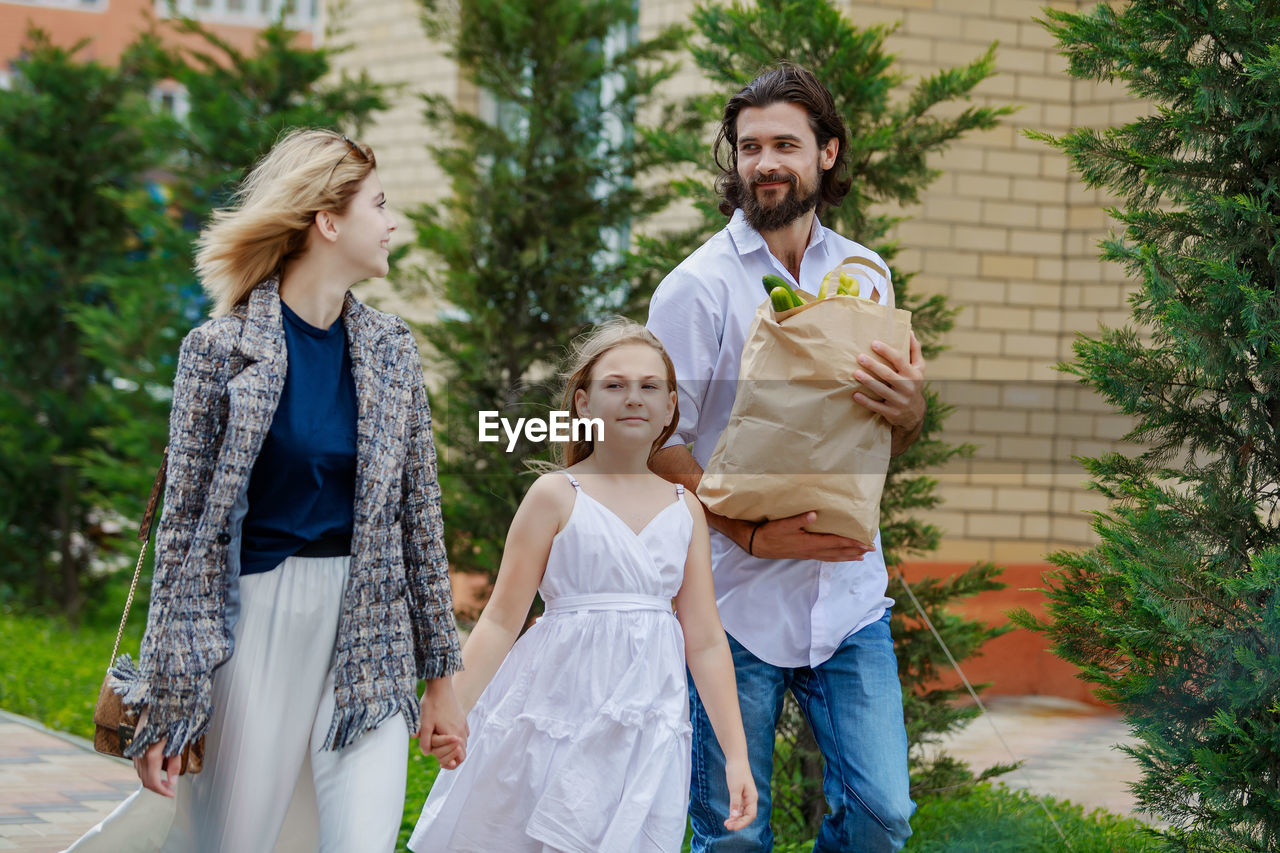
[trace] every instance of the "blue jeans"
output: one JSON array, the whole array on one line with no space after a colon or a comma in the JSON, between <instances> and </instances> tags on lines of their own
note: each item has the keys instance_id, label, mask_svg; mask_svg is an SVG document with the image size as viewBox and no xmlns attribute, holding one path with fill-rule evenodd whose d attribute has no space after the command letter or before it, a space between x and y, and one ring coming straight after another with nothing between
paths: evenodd
<instances>
[{"instance_id":1,"label":"blue jeans","mask_svg":"<svg viewBox=\"0 0 1280 853\"><path fill-rule=\"evenodd\" d=\"M833 656L818 667L779 668L763 662L729 635L752 773L759 793L758 816L750 826L731 834L722 823L728 817L729 797L724 772L725 759L694 686L690 683L693 752L690 814L694 852L739 853L772 851L770 783L775 735L785 692L790 689L812 730L825 763L823 790L829 807L812 850L816 853L887 853L901 849L910 835L909 819L916 805L910 800L906 740L896 662L887 614L844 640Z\"/></svg>"}]
</instances>

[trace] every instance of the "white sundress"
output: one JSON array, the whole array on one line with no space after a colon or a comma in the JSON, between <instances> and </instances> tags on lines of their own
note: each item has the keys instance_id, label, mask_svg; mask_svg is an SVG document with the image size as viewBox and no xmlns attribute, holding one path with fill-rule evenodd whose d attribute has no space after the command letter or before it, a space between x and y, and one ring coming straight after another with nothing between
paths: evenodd
<instances>
[{"instance_id":1,"label":"white sundress","mask_svg":"<svg viewBox=\"0 0 1280 853\"><path fill-rule=\"evenodd\" d=\"M686 822L691 752L683 635L670 604L681 585L693 524L682 491L637 534L621 518L587 494L566 471L577 493L569 519L553 541L539 591L546 605L545 614L516 643L468 716L470 734L465 762L456 770L440 772L409 842L411 851L545 853L549 850L582 853L673 853L681 848Z\"/></svg>"}]
</instances>

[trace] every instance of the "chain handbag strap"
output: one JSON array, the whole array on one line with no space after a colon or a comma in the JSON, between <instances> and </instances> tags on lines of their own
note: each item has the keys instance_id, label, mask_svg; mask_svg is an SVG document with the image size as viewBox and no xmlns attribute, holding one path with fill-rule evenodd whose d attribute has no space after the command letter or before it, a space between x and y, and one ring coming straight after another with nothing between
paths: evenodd
<instances>
[{"instance_id":1,"label":"chain handbag strap","mask_svg":"<svg viewBox=\"0 0 1280 853\"><path fill-rule=\"evenodd\" d=\"M168 451L168 446L166 446L152 487L144 515L139 527L138 538L142 542L125 605L110 659L108 663L108 668L114 665L134 598L137 585L154 524L156 510L162 488L165 482Z\"/></svg>"}]
</instances>

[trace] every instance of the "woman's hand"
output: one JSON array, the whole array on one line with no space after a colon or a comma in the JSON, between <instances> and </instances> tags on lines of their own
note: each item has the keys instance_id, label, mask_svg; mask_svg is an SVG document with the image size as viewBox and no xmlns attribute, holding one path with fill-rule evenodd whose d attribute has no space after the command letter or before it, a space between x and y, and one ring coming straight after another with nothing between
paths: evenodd
<instances>
[{"instance_id":1,"label":"woman's hand","mask_svg":"<svg viewBox=\"0 0 1280 853\"><path fill-rule=\"evenodd\" d=\"M469 732L466 716L455 694L449 676L428 681L420 704L421 720L418 736L420 747L424 754L437 754L444 769L455 769L465 758L466 742Z\"/></svg>"},{"instance_id":2,"label":"woman's hand","mask_svg":"<svg viewBox=\"0 0 1280 853\"><path fill-rule=\"evenodd\" d=\"M162 739L147 748L144 754L133 759L136 772L144 788L169 798L175 798L175 782L181 771L182 755L177 755L166 758L163 753L166 740ZM144 728L148 712L144 709L137 723L136 730L140 731Z\"/></svg>"},{"instance_id":3,"label":"woman's hand","mask_svg":"<svg viewBox=\"0 0 1280 853\"><path fill-rule=\"evenodd\" d=\"M746 761L726 761L726 779L730 796L730 817L723 823L729 831L737 831L749 825L756 818L758 796L749 765Z\"/></svg>"}]
</instances>

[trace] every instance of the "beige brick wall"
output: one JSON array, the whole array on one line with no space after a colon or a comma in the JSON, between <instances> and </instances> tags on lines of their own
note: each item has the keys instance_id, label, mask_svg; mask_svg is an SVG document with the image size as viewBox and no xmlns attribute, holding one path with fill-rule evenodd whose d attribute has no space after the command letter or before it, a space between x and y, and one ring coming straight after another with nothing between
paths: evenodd
<instances>
[{"instance_id":1,"label":"beige brick wall","mask_svg":"<svg viewBox=\"0 0 1280 853\"><path fill-rule=\"evenodd\" d=\"M456 100L466 88L460 79L456 64L444 56L443 46L428 39L421 22L422 5L415 0L326 0L323 44L340 51L334 58L334 72L356 75L366 71L372 79L399 88L389 97L390 107L361 132L361 140L372 146L378 159L378 173L398 222L393 245L413 243L413 225L405 214L423 203L440 199L448 192L448 182L426 149L432 140L422 118L423 94L444 95ZM369 282L361 286L361 296L383 308L416 319L428 319L427 300L394 292L385 282Z\"/></svg>"},{"instance_id":2,"label":"beige brick wall","mask_svg":"<svg viewBox=\"0 0 1280 853\"><path fill-rule=\"evenodd\" d=\"M930 517L948 532L937 560L1037 562L1052 548L1079 546L1093 540L1086 513L1102 504L1084 485L1084 473L1069 457L1111 450L1127 426L1094 395L1051 368L1070 355L1074 335L1125 322L1127 283L1119 268L1098 262L1096 244L1111 227L1101 210L1107 201L1082 186L1058 151L1021 135L1024 127L1060 134L1075 126L1103 126L1129 119L1142 108L1116 89L1071 80L1049 34L1033 19L1041 14L1042 0L880 0L843 4L855 24L897 23L888 47L899 56L899 69L912 79L973 60L998 39L997 75L977 88L975 103L1019 105L1021 109L989 132L971 134L932 162L944 172L893 234L903 247L898 268L918 271L912 285L923 293L941 293L962 309L946 353L929 366L929 375L955 410L945 437L977 445L976 457L950 465L939 477L945 505ZM338 60L343 67L368 70L378 78L409 84L393 110L365 135L385 159L383 178L403 206L440 197L448 188L426 156L417 92L460 92L456 69L420 33L415 0L369 0L349 6L343 34L333 41L357 46ZM687 19L694 0L642 0L641 35ZM668 89L672 98L703 89L706 85L687 59ZM1072 10L1092 5L1084 0L1057 0L1048 5Z\"/></svg>"},{"instance_id":3,"label":"beige brick wall","mask_svg":"<svg viewBox=\"0 0 1280 853\"><path fill-rule=\"evenodd\" d=\"M847 3L846 11L856 23L891 22L899 26L888 44L912 79L972 60L997 39L997 75L978 87L973 101L988 105L1015 104L1021 109L995 129L960 140L932 164L945 171L894 233L904 249L897 266L919 272L912 284L923 293L941 293L962 309L947 352L928 368L946 400L958 409L948 422L946 438L976 445L975 458L951 465L939 478L944 507L931 518L948 532L938 560L1038 561L1052 548L1077 546L1093 540L1086 512L1103 506L1084 486L1084 473L1070 456L1109 450L1126 430L1125 421L1051 366L1070 357L1074 335L1124 321L1127 284L1119 270L1098 262L1096 244L1111 227L1102 211L1105 200L1082 186L1059 151L1021 135L1024 127L1062 134L1077 126L1104 126L1135 113L1124 92L1071 80L1048 32L1032 19L1041 15L1039 0L883 0ZM1070 0L1048 4L1072 10L1088 5Z\"/></svg>"}]
</instances>

